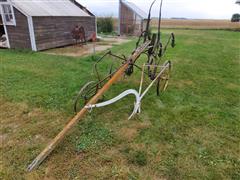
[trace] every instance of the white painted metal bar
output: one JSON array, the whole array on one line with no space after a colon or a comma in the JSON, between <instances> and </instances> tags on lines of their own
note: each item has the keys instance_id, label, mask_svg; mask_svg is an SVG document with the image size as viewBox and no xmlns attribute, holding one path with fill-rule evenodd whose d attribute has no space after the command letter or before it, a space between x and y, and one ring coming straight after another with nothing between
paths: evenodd
<instances>
[{"instance_id":1,"label":"white painted metal bar","mask_svg":"<svg viewBox=\"0 0 240 180\"><path fill-rule=\"evenodd\" d=\"M137 91L133 89L128 89L130 90L127 90L120 94L114 98L110 100L100 103L92 105L86 105L85 108L89 109L94 108L103 107L114 103L127 96L128 95L132 94L135 95L136 99L136 101L139 101L140 97Z\"/></svg>"},{"instance_id":2,"label":"white painted metal bar","mask_svg":"<svg viewBox=\"0 0 240 180\"><path fill-rule=\"evenodd\" d=\"M130 89L125 91L124 92L112 99L104 102L92 105L86 105L85 108L90 109L102 107L113 104L114 103L115 103L125 97L132 94L133 95L135 95L136 101L134 107L135 107L132 114L136 114L138 110L137 106L135 105L138 104L140 101L140 97L139 93L135 90L134 89Z\"/></svg>"},{"instance_id":3,"label":"white painted metal bar","mask_svg":"<svg viewBox=\"0 0 240 180\"><path fill-rule=\"evenodd\" d=\"M162 67L162 69L156 77L144 91L145 92L141 93L142 89L143 82L144 76L144 69L147 65L144 64L143 67L142 72L140 85L139 90L139 92L135 91L137 90L131 89L127 90L122 93L114 98L105 102L100 103L96 104L92 104L85 106L86 109L90 109L102 107L115 103L125 97L131 94L135 95L136 100L134 104L134 109L132 113L129 117L128 119L131 119L135 114L140 113L141 100L143 99L143 98L154 84L157 80L163 74L166 69L170 67L170 63L168 62L163 63L166 65L162 66L158 66L158 67Z\"/></svg>"}]
</instances>

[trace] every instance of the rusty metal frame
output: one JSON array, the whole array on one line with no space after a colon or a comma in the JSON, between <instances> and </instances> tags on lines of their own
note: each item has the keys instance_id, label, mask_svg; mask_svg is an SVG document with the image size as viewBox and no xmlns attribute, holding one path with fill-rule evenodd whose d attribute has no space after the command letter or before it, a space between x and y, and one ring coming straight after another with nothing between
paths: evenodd
<instances>
[{"instance_id":1,"label":"rusty metal frame","mask_svg":"<svg viewBox=\"0 0 240 180\"><path fill-rule=\"evenodd\" d=\"M83 119L84 115L88 112L88 107L97 103L100 98L104 96L104 95L114 83L117 83L125 74L130 75L133 73L133 67L137 67L137 68L142 70L142 74L147 74L152 81L150 85L147 89L152 87L154 83L158 81L161 76L163 72L158 73L157 70L162 57L165 53L171 39L172 39L172 46L175 45L175 38L173 34L172 34L163 50L160 35L161 16L162 0L160 6L159 20L158 33L151 36L149 32L151 16L151 10L156 0L154 0L150 7L147 25L146 30L142 33L137 42L135 50L133 50L132 54L127 58L112 54L110 51L103 55L103 57L98 60L94 66L98 82L89 89L89 93L95 91L88 101L87 99L86 105L67 123L67 124L63 129L49 144L33 161L28 167L27 170L30 171L38 167L57 146L78 122ZM114 57L122 61L122 65L117 69L109 74L109 75L102 79L100 78L97 67L98 65L107 55ZM148 72L145 72L145 66L142 68L135 64L141 55L146 55L149 57L153 57L157 59L153 62L148 62L146 65L147 67L151 67L155 70L150 73L148 68ZM166 68L171 67L171 63L168 61ZM143 96L147 93L146 89L143 94ZM140 42L143 37L143 43ZM134 113L137 109L141 109L136 107ZM161 54L158 52L164 52Z\"/></svg>"}]
</instances>

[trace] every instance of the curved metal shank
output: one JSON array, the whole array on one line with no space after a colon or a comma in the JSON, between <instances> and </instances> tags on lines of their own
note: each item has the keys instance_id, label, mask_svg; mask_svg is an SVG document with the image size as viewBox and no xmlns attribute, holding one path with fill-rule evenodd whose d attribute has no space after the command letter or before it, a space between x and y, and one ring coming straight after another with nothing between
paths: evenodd
<instances>
[{"instance_id":1,"label":"curved metal shank","mask_svg":"<svg viewBox=\"0 0 240 180\"><path fill-rule=\"evenodd\" d=\"M131 89L127 90L123 92L114 98L110 100L101 103L95 104L89 104L84 107L87 109L91 109L101 107L107 106L117 102L118 101L127 96L131 94L135 95L136 100L135 102L134 109L132 113L128 119L130 119L136 114L141 111L140 110L141 101L143 98L154 84L160 77L164 72L165 70L171 66L171 62L169 61L168 61L164 63L164 65L162 69L156 77L144 91L141 95L142 83L142 79L140 84L139 92L135 91L137 90ZM144 69L143 70L144 72Z\"/></svg>"}]
</instances>

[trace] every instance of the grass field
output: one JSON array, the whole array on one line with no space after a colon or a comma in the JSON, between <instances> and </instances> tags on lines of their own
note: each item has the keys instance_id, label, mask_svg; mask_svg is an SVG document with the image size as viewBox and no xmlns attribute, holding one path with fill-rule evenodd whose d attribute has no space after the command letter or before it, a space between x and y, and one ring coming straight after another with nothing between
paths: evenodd
<instances>
[{"instance_id":1,"label":"grass field","mask_svg":"<svg viewBox=\"0 0 240 180\"><path fill-rule=\"evenodd\" d=\"M48 143L64 126L73 115L72 108L73 99L81 86L89 80L93 80L92 69L93 61L91 57L78 58L50 55L25 51L9 50L0 50L0 85L1 148L0 175L2 179L159 179L240 179L240 67L240 33L220 30L172 30L176 33L176 49L169 49L167 59L171 59L173 63L173 71L168 90L159 97L156 97L154 88L143 101L141 114L131 120L127 120L133 106L133 98L127 98L111 106L94 110L78 124L61 144L37 170L30 173L26 173L26 168ZM124 90L131 88L138 88L141 73L137 72L129 79L123 79L106 94L106 98L114 97ZM129 55L136 42L132 41L123 45L115 46L111 49L119 54ZM164 30L165 39L170 30ZM101 70L107 67L106 61ZM140 61L144 61L143 57Z\"/></svg>"}]
</instances>

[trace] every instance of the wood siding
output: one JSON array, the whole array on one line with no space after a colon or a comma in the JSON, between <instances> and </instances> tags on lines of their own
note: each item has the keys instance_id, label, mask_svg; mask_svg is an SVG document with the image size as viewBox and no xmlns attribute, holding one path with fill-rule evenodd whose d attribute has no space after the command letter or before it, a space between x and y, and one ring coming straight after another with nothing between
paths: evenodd
<instances>
[{"instance_id":1,"label":"wood siding","mask_svg":"<svg viewBox=\"0 0 240 180\"><path fill-rule=\"evenodd\" d=\"M120 2L120 35L128 34L129 35L137 35L141 34L141 32L143 28L143 20L131 9L124 4L125 3Z\"/></svg>"},{"instance_id":2,"label":"wood siding","mask_svg":"<svg viewBox=\"0 0 240 180\"><path fill-rule=\"evenodd\" d=\"M90 16L92 17L33 17L33 23L35 35L37 50L41 50L70 45L75 43L75 41L72 36L72 31L77 24L80 28L82 26L84 27L87 40L91 38L92 34L96 32L95 16Z\"/></svg>"},{"instance_id":3,"label":"wood siding","mask_svg":"<svg viewBox=\"0 0 240 180\"><path fill-rule=\"evenodd\" d=\"M126 5L121 2L119 3L121 3L120 8L120 32L121 36L123 34L128 34L132 33L133 29L132 30L134 23L134 15L133 11L126 6Z\"/></svg>"},{"instance_id":4,"label":"wood siding","mask_svg":"<svg viewBox=\"0 0 240 180\"><path fill-rule=\"evenodd\" d=\"M2 17L0 13L0 39L4 33L5 35L4 28L4 27L2 23Z\"/></svg>"},{"instance_id":5,"label":"wood siding","mask_svg":"<svg viewBox=\"0 0 240 180\"><path fill-rule=\"evenodd\" d=\"M16 20L16 26L12 26L6 25L7 29L9 41L11 48L32 49L31 48L31 43L29 33L29 31L27 17L20 12L15 8L14 7L14 11Z\"/></svg>"}]
</instances>

